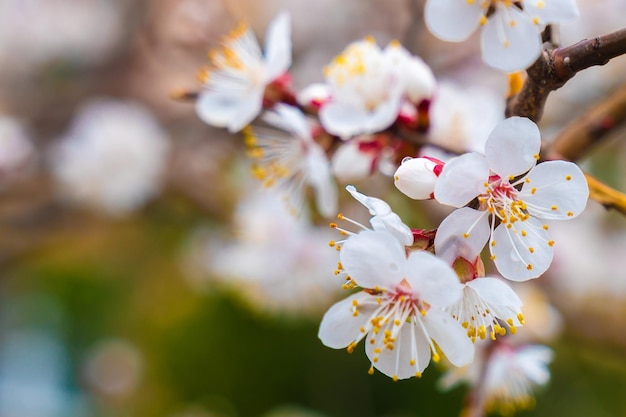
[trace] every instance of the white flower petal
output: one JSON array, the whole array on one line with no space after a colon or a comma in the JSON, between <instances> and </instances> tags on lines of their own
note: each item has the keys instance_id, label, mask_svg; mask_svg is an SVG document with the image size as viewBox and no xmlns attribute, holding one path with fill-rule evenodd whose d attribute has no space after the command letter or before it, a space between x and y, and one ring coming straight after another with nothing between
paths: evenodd
<instances>
[{"instance_id":1,"label":"white flower petal","mask_svg":"<svg viewBox=\"0 0 626 417\"><path fill-rule=\"evenodd\" d=\"M245 96L230 95L205 91L201 92L196 103L196 111L198 116L207 123L215 127L228 128L229 132L233 133L239 131L248 124L261 112L262 104L263 90L259 90L251 93Z\"/></svg>"},{"instance_id":2,"label":"white flower petal","mask_svg":"<svg viewBox=\"0 0 626 417\"><path fill-rule=\"evenodd\" d=\"M434 340L450 362L456 366L463 366L471 363L474 357L474 346L471 341L467 336L465 330L460 323L453 319L449 314L435 309L430 309L422 319L429 337Z\"/></svg>"},{"instance_id":3,"label":"white flower petal","mask_svg":"<svg viewBox=\"0 0 626 417\"><path fill-rule=\"evenodd\" d=\"M485 278L477 278L466 283L466 285L472 288L479 296L483 300L493 306L503 306L518 309L522 306L522 302L518 295L514 292L512 288L498 278L483 277Z\"/></svg>"},{"instance_id":4,"label":"white flower petal","mask_svg":"<svg viewBox=\"0 0 626 417\"><path fill-rule=\"evenodd\" d=\"M450 265L437 257L426 251L412 251L409 255L408 259L405 265L404 276L419 299L426 301L430 305L442 308L455 303L462 297L463 285L459 282L456 274Z\"/></svg>"},{"instance_id":5,"label":"white flower petal","mask_svg":"<svg viewBox=\"0 0 626 417\"><path fill-rule=\"evenodd\" d=\"M337 201L338 199L336 186L332 174L330 165L322 148L312 141L309 145L309 149L306 160L308 176L308 181L314 189L316 203L319 213L324 217L329 218L337 215Z\"/></svg>"},{"instance_id":6,"label":"white flower petal","mask_svg":"<svg viewBox=\"0 0 626 417\"><path fill-rule=\"evenodd\" d=\"M388 214L392 212L391 207L384 201L380 199L373 197L367 196L357 191L356 187L352 185L347 185L346 189L352 196L354 198L368 209L370 214L374 216L383 216Z\"/></svg>"},{"instance_id":7,"label":"white flower petal","mask_svg":"<svg viewBox=\"0 0 626 417\"><path fill-rule=\"evenodd\" d=\"M405 379L413 377L418 373L423 372L430 360L430 349L428 344L428 340L419 326L412 323L405 323L400 330L396 339L393 350L383 348L379 354L375 350L379 344L366 343L366 352L367 356L376 368L382 373L392 378ZM373 336L369 335L368 340Z\"/></svg>"},{"instance_id":8,"label":"white flower petal","mask_svg":"<svg viewBox=\"0 0 626 417\"><path fill-rule=\"evenodd\" d=\"M284 74L290 66L292 61L291 52L292 47L291 38L291 23L290 15L286 12L282 12L275 17L270 24L267 30L265 41L265 59L267 66L268 83Z\"/></svg>"},{"instance_id":9,"label":"white flower petal","mask_svg":"<svg viewBox=\"0 0 626 417\"><path fill-rule=\"evenodd\" d=\"M526 377L538 385L544 385L550 380L550 373L547 366L552 360L554 353L549 347L542 345L528 345L518 349L517 354L518 358L517 359L522 369L524 369Z\"/></svg>"},{"instance_id":10,"label":"white flower petal","mask_svg":"<svg viewBox=\"0 0 626 417\"><path fill-rule=\"evenodd\" d=\"M540 27L541 26L551 23L564 23L569 22L575 19L579 16L579 11L575 0L524 0L524 7L527 14L532 18L538 18Z\"/></svg>"},{"instance_id":11,"label":"white flower petal","mask_svg":"<svg viewBox=\"0 0 626 417\"><path fill-rule=\"evenodd\" d=\"M437 229L434 242L436 255L451 265L458 257L462 257L471 262L478 256L484 247L489 237L491 231L487 214L485 211L479 211L468 207L464 207L456 210L446 217Z\"/></svg>"},{"instance_id":12,"label":"white flower petal","mask_svg":"<svg viewBox=\"0 0 626 417\"><path fill-rule=\"evenodd\" d=\"M323 344L331 348L338 349L347 347L350 343L359 341L365 334L360 331L361 327L366 325L377 306L375 298L369 294L361 291L333 305L325 314L321 322L318 335ZM354 305L355 299L359 309L359 314L354 315Z\"/></svg>"},{"instance_id":13,"label":"white flower petal","mask_svg":"<svg viewBox=\"0 0 626 417\"><path fill-rule=\"evenodd\" d=\"M479 195L484 192L484 184L489 175L489 169L485 157L477 153L468 153L452 159L446 163L435 185L434 193L438 202L456 207L462 207Z\"/></svg>"},{"instance_id":14,"label":"white flower petal","mask_svg":"<svg viewBox=\"0 0 626 417\"><path fill-rule=\"evenodd\" d=\"M586 206L589 193L587 182L585 176L576 164L565 161L549 161L536 165L525 178L529 182L525 182L519 196L527 204L529 214L544 219L558 219L562 220L576 217L583 211Z\"/></svg>"},{"instance_id":15,"label":"white flower petal","mask_svg":"<svg viewBox=\"0 0 626 417\"><path fill-rule=\"evenodd\" d=\"M346 272L360 287L372 289L378 287L382 289L394 288L402 279L406 260L404 247L392 234L386 231L367 231L362 232L347 239L340 251L340 260Z\"/></svg>"},{"instance_id":16,"label":"white flower petal","mask_svg":"<svg viewBox=\"0 0 626 417\"><path fill-rule=\"evenodd\" d=\"M485 145L485 155L490 168L501 177L506 180L513 176L517 176L524 173L533 167L536 163L536 156L539 153L541 145L541 136L538 127L529 118L519 117L515 116L504 120L497 125L490 135Z\"/></svg>"},{"instance_id":17,"label":"white flower petal","mask_svg":"<svg viewBox=\"0 0 626 417\"><path fill-rule=\"evenodd\" d=\"M507 72L513 72L526 69L538 58L541 52L541 38L537 26L526 16L514 6L508 7L502 5L497 8L496 13L490 17L482 29L481 38L481 48L483 60L489 65L497 69Z\"/></svg>"},{"instance_id":18,"label":"white flower petal","mask_svg":"<svg viewBox=\"0 0 626 417\"><path fill-rule=\"evenodd\" d=\"M491 247L492 252L495 257L494 261L498 270L503 277L515 281L523 281L537 277L544 273L550 265L553 255L553 249L550 245L547 232L543 229L540 221L535 218L531 217L524 221L517 221L509 228L504 224L499 225L492 234Z\"/></svg>"},{"instance_id":19,"label":"white flower petal","mask_svg":"<svg viewBox=\"0 0 626 417\"><path fill-rule=\"evenodd\" d=\"M319 113L320 121L327 131L344 139L348 139L352 136L359 134L379 132L390 126L397 118L400 107L399 94L398 97L390 99L378 105L371 111L345 103L339 102L331 102L325 105L321 108Z\"/></svg>"},{"instance_id":20,"label":"white flower petal","mask_svg":"<svg viewBox=\"0 0 626 417\"><path fill-rule=\"evenodd\" d=\"M455 0L427 0L425 7L425 21L429 31L439 38L446 41L462 41L468 38L469 36L479 25L480 18L484 12L480 6L480 2L471 2Z\"/></svg>"}]
</instances>

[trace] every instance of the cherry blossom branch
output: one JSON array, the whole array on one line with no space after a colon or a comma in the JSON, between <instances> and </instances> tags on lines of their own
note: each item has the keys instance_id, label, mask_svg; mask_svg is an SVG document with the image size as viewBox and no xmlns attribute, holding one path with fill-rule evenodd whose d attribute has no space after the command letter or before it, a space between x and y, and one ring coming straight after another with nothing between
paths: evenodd
<instances>
[{"instance_id":1,"label":"cherry blossom branch","mask_svg":"<svg viewBox=\"0 0 626 417\"><path fill-rule=\"evenodd\" d=\"M626 53L626 29L622 29L615 32L605 35L583 40L571 46L554 48L551 43L544 43L544 49L542 54L532 66L527 69L527 78L521 91L509 100L506 111L507 117L514 116L525 116L536 122L541 119L546 101L551 92L561 87L578 72L590 67L608 63L611 59Z\"/></svg>"},{"instance_id":2,"label":"cherry blossom branch","mask_svg":"<svg viewBox=\"0 0 626 417\"><path fill-rule=\"evenodd\" d=\"M626 84L625 84L608 97L595 105L584 114L571 122L561 131L546 151L549 159L556 159L579 160L593 146L613 132L626 124Z\"/></svg>"}]
</instances>

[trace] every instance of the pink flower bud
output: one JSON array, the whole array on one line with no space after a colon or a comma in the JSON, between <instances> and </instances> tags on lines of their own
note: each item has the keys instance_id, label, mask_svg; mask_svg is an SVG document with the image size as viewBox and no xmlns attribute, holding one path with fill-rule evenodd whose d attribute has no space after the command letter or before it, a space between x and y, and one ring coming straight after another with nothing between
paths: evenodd
<instances>
[{"instance_id":1,"label":"pink flower bud","mask_svg":"<svg viewBox=\"0 0 626 417\"><path fill-rule=\"evenodd\" d=\"M396 171L394 175L394 181L396 188L409 197L417 200L430 199L434 198L434 189L438 176L443 168L444 163L434 158L426 157L413 158L407 157L402 162L400 166Z\"/></svg>"}]
</instances>

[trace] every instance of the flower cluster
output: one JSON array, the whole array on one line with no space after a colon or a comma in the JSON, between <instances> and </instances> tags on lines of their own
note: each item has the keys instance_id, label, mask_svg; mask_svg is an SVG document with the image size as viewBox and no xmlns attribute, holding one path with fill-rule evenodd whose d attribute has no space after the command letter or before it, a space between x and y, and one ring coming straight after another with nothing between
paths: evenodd
<instances>
[{"instance_id":1,"label":"flower cluster","mask_svg":"<svg viewBox=\"0 0 626 417\"><path fill-rule=\"evenodd\" d=\"M321 71L325 82L313 84L298 92L290 84L289 16L282 13L269 25L264 56L248 27L241 26L222 40L222 48L212 53L210 69L202 74L203 88L198 94L197 112L204 121L232 132L243 131L253 174L266 187L280 187L293 213L302 213L306 207L307 187L313 190L318 215L329 218L338 211L337 182L358 182L377 171L392 177L397 190L414 200L427 200L456 208L433 230L411 229L384 200L366 195L350 184L345 189L370 212L369 226L340 214L341 224L330 224L342 237L329 243L339 254L335 276L342 278L341 286L352 294L332 306L322 318L318 336L327 347L352 351L363 340L372 373L377 370L395 380L421 376L431 360L457 367L473 365L487 369L487 389L505 379L511 383L493 396L528 403L531 382L545 384L550 352L547 348L522 347L508 348L510 337L526 324L521 297L507 281L526 281L541 276L551 265L555 241L549 238L549 221L573 219L584 210L589 192L584 174L574 163L560 160L541 161L541 134L536 124L528 118L515 116L500 121L487 136L462 138L469 148L482 150L464 153L444 145L431 127L431 108L438 107L437 123L453 125L458 113L445 118L445 104L437 104L439 89L434 74L424 61L392 40L382 49L371 36L349 45ZM537 58L541 47L541 32L547 24L565 21L578 14L574 1L495 1L427 0L425 20L432 33L447 41L465 40L477 26L482 26L482 54L486 63L506 72L527 68ZM427 149L439 149L438 155L427 155ZM463 131L482 132L482 127Z\"/></svg>"}]
</instances>

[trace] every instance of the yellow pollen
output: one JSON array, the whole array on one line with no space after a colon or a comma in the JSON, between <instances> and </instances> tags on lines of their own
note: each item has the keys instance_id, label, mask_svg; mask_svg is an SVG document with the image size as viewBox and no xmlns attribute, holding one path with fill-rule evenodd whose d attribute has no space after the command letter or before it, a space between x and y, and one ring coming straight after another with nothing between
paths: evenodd
<instances>
[{"instance_id":1,"label":"yellow pollen","mask_svg":"<svg viewBox=\"0 0 626 417\"><path fill-rule=\"evenodd\" d=\"M573 178L569 175L566 175L565 179L568 181L569 181Z\"/></svg>"},{"instance_id":2,"label":"yellow pollen","mask_svg":"<svg viewBox=\"0 0 626 417\"><path fill-rule=\"evenodd\" d=\"M378 357L374 357L373 360L374 363L377 363L378 361Z\"/></svg>"},{"instance_id":3,"label":"yellow pollen","mask_svg":"<svg viewBox=\"0 0 626 417\"><path fill-rule=\"evenodd\" d=\"M393 375L392 379L395 383L396 382L398 381L398 377L397 375Z\"/></svg>"},{"instance_id":4,"label":"yellow pollen","mask_svg":"<svg viewBox=\"0 0 626 417\"><path fill-rule=\"evenodd\" d=\"M394 48L398 48L402 45L401 44L398 40L394 39L389 42L389 46L393 47Z\"/></svg>"},{"instance_id":5,"label":"yellow pollen","mask_svg":"<svg viewBox=\"0 0 626 417\"><path fill-rule=\"evenodd\" d=\"M527 236L527 232L525 230L521 230L521 234L523 237Z\"/></svg>"},{"instance_id":6,"label":"yellow pollen","mask_svg":"<svg viewBox=\"0 0 626 417\"><path fill-rule=\"evenodd\" d=\"M517 317L519 321L521 324L525 324L525 320L523 315L522 313L518 313Z\"/></svg>"},{"instance_id":7,"label":"yellow pollen","mask_svg":"<svg viewBox=\"0 0 626 417\"><path fill-rule=\"evenodd\" d=\"M415 359L411 359L409 363L410 363L410 366L414 366L416 363Z\"/></svg>"},{"instance_id":8,"label":"yellow pollen","mask_svg":"<svg viewBox=\"0 0 626 417\"><path fill-rule=\"evenodd\" d=\"M475 0L466 0L467 4L472 5L474 4Z\"/></svg>"},{"instance_id":9,"label":"yellow pollen","mask_svg":"<svg viewBox=\"0 0 626 417\"><path fill-rule=\"evenodd\" d=\"M468 328L469 324L467 321L465 321L462 323L462 327L466 329Z\"/></svg>"},{"instance_id":10,"label":"yellow pollen","mask_svg":"<svg viewBox=\"0 0 626 417\"><path fill-rule=\"evenodd\" d=\"M333 247L337 244L336 243L334 240L330 240L332 241L329 241L328 245L331 247Z\"/></svg>"},{"instance_id":11,"label":"yellow pollen","mask_svg":"<svg viewBox=\"0 0 626 417\"><path fill-rule=\"evenodd\" d=\"M357 310L355 310L352 315L355 317L357 317L359 315L359 311Z\"/></svg>"},{"instance_id":12,"label":"yellow pollen","mask_svg":"<svg viewBox=\"0 0 626 417\"><path fill-rule=\"evenodd\" d=\"M469 238L470 234L469 236L469 233L463 233L463 237L465 238Z\"/></svg>"},{"instance_id":13,"label":"yellow pollen","mask_svg":"<svg viewBox=\"0 0 626 417\"><path fill-rule=\"evenodd\" d=\"M552 245L553 247L555 242L553 240L549 240L548 243L548 245L552 247Z\"/></svg>"},{"instance_id":14,"label":"yellow pollen","mask_svg":"<svg viewBox=\"0 0 626 417\"><path fill-rule=\"evenodd\" d=\"M420 372L416 372L415 375L417 378L421 378L422 377L422 373Z\"/></svg>"},{"instance_id":15,"label":"yellow pollen","mask_svg":"<svg viewBox=\"0 0 626 417\"><path fill-rule=\"evenodd\" d=\"M483 26L487 23L488 20L486 16L484 15L483 14L480 18L479 23L482 27Z\"/></svg>"},{"instance_id":16,"label":"yellow pollen","mask_svg":"<svg viewBox=\"0 0 626 417\"><path fill-rule=\"evenodd\" d=\"M537 189L538 188L533 187L531 190L531 194L534 195L536 193Z\"/></svg>"},{"instance_id":17,"label":"yellow pollen","mask_svg":"<svg viewBox=\"0 0 626 417\"><path fill-rule=\"evenodd\" d=\"M516 24L515 20L510 20L509 25L511 27L515 27Z\"/></svg>"},{"instance_id":18,"label":"yellow pollen","mask_svg":"<svg viewBox=\"0 0 626 417\"><path fill-rule=\"evenodd\" d=\"M352 305L356 307L357 305L358 307L358 300L354 299L353 301L352 299Z\"/></svg>"},{"instance_id":19,"label":"yellow pollen","mask_svg":"<svg viewBox=\"0 0 626 417\"><path fill-rule=\"evenodd\" d=\"M491 255L490 258L491 260L495 260L496 258L496 256L495 255Z\"/></svg>"},{"instance_id":20,"label":"yellow pollen","mask_svg":"<svg viewBox=\"0 0 626 417\"><path fill-rule=\"evenodd\" d=\"M532 264L528 264L526 268L526 269L530 271L530 270L534 269L533 268Z\"/></svg>"},{"instance_id":21,"label":"yellow pollen","mask_svg":"<svg viewBox=\"0 0 626 417\"><path fill-rule=\"evenodd\" d=\"M538 17L533 17L532 20L533 24L538 25L539 25L540 21Z\"/></svg>"},{"instance_id":22,"label":"yellow pollen","mask_svg":"<svg viewBox=\"0 0 626 417\"><path fill-rule=\"evenodd\" d=\"M515 177L513 175L509 175L508 177L509 181L515 180L514 179Z\"/></svg>"},{"instance_id":23,"label":"yellow pollen","mask_svg":"<svg viewBox=\"0 0 626 417\"><path fill-rule=\"evenodd\" d=\"M344 217L342 213L338 213L340 214L337 214L337 218L341 220L344 220Z\"/></svg>"},{"instance_id":24,"label":"yellow pollen","mask_svg":"<svg viewBox=\"0 0 626 417\"><path fill-rule=\"evenodd\" d=\"M368 374L371 375L375 374L374 373L374 369L375 368L371 367L368 369Z\"/></svg>"},{"instance_id":25,"label":"yellow pollen","mask_svg":"<svg viewBox=\"0 0 626 417\"><path fill-rule=\"evenodd\" d=\"M362 333L366 333L364 332L366 331L364 327L361 326L360 328L360 332Z\"/></svg>"},{"instance_id":26,"label":"yellow pollen","mask_svg":"<svg viewBox=\"0 0 626 417\"><path fill-rule=\"evenodd\" d=\"M540 156L537 152L537 154L534 154L533 156L537 161L540 157Z\"/></svg>"},{"instance_id":27,"label":"yellow pollen","mask_svg":"<svg viewBox=\"0 0 626 417\"><path fill-rule=\"evenodd\" d=\"M437 363L439 362L441 358L440 357L437 353L433 353L432 358L433 362Z\"/></svg>"},{"instance_id":28,"label":"yellow pollen","mask_svg":"<svg viewBox=\"0 0 626 417\"><path fill-rule=\"evenodd\" d=\"M493 248L496 244L496 241L494 240L492 240L490 244Z\"/></svg>"},{"instance_id":29,"label":"yellow pollen","mask_svg":"<svg viewBox=\"0 0 626 417\"><path fill-rule=\"evenodd\" d=\"M572 211L568 211L567 214L568 217L572 217L574 213Z\"/></svg>"},{"instance_id":30,"label":"yellow pollen","mask_svg":"<svg viewBox=\"0 0 626 417\"><path fill-rule=\"evenodd\" d=\"M538 8L544 8L545 6L545 2L543 1L537 1L536 6Z\"/></svg>"},{"instance_id":31,"label":"yellow pollen","mask_svg":"<svg viewBox=\"0 0 626 417\"><path fill-rule=\"evenodd\" d=\"M546 224L542 225L542 227L544 230L548 230L549 228L550 227Z\"/></svg>"},{"instance_id":32,"label":"yellow pollen","mask_svg":"<svg viewBox=\"0 0 626 417\"><path fill-rule=\"evenodd\" d=\"M375 38L373 36L369 35L364 38L364 39L367 43L371 44L375 44Z\"/></svg>"},{"instance_id":33,"label":"yellow pollen","mask_svg":"<svg viewBox=\"0 0 626 417\"><path fill-rule=\"evenodd\" d=\"M399 179L399 178L396 174L394 177L395 182L396 181L400 180Z\"/></svg>"},{"instance_id":34,"label":"yellow pollen","mask_svg":"<svg viewBox=\"0 0 626 417\"><path fill-rule=\"evenodd\" d=\"M552 205L551 208L552 211L554 211L558 210L558 207L556 205Z\"/></svg>"},{"instance_id":35,"label":"yellow pollen","mask_svg":"<svg viewBox=\"0 0 626 417\"><path fill-rule=\"evenodd\" d=\"M534 251L535 251L533 247L529 247L528 249L530 253L534 253Z\"/></svg>"}]
</instances>

